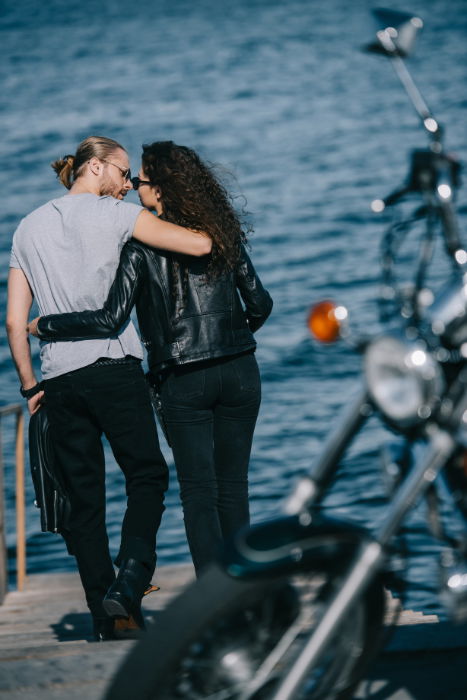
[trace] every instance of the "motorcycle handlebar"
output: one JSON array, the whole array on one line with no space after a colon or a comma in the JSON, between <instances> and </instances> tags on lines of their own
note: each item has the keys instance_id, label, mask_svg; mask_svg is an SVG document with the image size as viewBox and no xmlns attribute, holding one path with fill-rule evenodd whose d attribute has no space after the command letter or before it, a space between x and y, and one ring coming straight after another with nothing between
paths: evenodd
<instances>
[{"instance_id":1,"label":"motorcycle handlebar","mask_svg":"<svg viewBox=\"0 0 467 700\"><path fill-rule=\"evenodd\" d=\"M454 261L462 267L467 263L467 254L462 245L457 217L453 204L454 191L460 186L460 164L454 156L429 149L423 150L417 149L412 152L410 171L406 185L395 190L383 199L372 202L371 207L375 212L382 212L386 207L394 205L408 194L413 192L422 194L430 207L437 210L440 218L447 251Z\"/></svg>"}]
</instances>

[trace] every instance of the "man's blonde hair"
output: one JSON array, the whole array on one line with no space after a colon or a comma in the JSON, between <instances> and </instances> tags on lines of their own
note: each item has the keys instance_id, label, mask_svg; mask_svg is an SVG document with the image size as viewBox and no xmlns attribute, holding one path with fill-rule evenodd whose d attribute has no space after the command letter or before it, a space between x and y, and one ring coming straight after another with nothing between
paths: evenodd
<instances>
[{"instance_id":1,"label":"man's blonde hair","mask_svg":"<svg viewBox=\"0 0 467 700\"><path fill-rule=\"evenodd\" d=\"M95 157L104 161L114 152L119 149L125 150L119 143L112 139L99 136L90 136L81 142L78 146L75 155L67 155L51 163L51 167L55 170L57 177L67 189L70 189L73 183L81 174L84 166L91 158Z\"/></svg>"}]
</instances>

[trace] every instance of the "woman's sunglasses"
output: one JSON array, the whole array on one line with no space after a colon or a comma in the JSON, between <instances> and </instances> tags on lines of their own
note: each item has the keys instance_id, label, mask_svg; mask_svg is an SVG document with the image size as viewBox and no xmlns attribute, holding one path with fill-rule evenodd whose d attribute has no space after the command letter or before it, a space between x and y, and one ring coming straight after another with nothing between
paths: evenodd
<instances>
[{"instance_id":1,"label":"woman's sunglasses","mask_svg":"<svg viewBox=\"0 0 467 700\"><path fill-rule=\"evenodd\" d=\"M151 182L146 180L142 180L137 176L134 177L130 179L134 190L138 190L141 185L147 185L151 186Z\"/></svg>"}]
</instances>

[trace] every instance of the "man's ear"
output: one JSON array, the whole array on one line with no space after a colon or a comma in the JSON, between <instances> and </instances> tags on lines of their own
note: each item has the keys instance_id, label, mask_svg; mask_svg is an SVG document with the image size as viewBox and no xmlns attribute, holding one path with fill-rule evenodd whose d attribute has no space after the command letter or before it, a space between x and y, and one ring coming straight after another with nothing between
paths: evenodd
<instances>
[{"instance_id":1,"label":"man's ear","mask_svg":"<svg viewBox=\"0 0 467 700\"><path fill-rule=\"evenodd\" d=\"M100 175L101 172L104 164L95 156L90 159L89 164L90 171L96 176Z\"/></svg>"}]
</instances>

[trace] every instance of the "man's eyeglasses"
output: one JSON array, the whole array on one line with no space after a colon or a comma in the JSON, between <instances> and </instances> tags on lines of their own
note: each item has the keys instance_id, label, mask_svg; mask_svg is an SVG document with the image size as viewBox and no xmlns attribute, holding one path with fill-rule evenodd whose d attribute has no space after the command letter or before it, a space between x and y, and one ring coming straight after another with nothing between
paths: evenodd
<instances>
[{"instance_id":1,"label":"man's eyeglasses","mask_svg":"<svg viewBox=\"0 0 467 700\"><path fill-rule=\"evenodd\" d=\"M131 178L131 180L134 190L138 190L141 185L150 185L151 187L152 183L149 181L140 179L138 176L134 176L136 177Z\"/></svg>"},{"instance_id":2,"label":"man's eyeglasses","mask_svg":"<svg viewBox=\"0 0 467 700\"><path fill-rule=\"evenodd\" d=\"M115 163L112 162L105 159L100 159L101 161L105 163L110 164L119 169L121 173L124 180L127 181L132 179L131 176L131 169L124 169Z\"/></svg>"}]
</instances>

